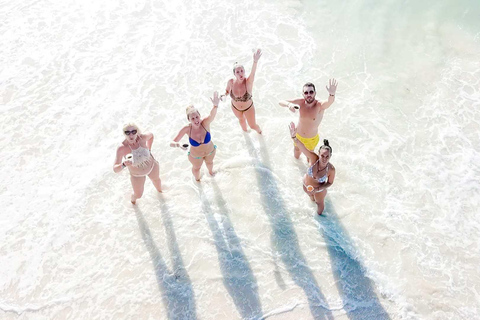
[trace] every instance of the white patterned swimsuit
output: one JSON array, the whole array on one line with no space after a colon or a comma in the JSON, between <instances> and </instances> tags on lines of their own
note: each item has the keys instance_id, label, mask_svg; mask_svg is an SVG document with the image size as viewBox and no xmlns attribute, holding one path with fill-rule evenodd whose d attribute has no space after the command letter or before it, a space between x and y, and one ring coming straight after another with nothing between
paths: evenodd
<instances>
[{"instance_id":1,"label":"white patterned swimsuit","mask_svg":"<svg viewBox=\"0 0 480 320\"><path fill-rule=\"evenodd\" d=\"M315 178L313 174L313 168L319 161L318 159L314 164L307 169L307 175L313 178L318 181L319 184L323 184L323 183L327 182L328 178L328 171L329 167L327 163L325 175L319 178ZM317 191L314 193L318 193L323 191L325 189L321 189ZM308 188L304 183L305 189L306 187L308 191Z\"/></svg>"},{"instance_id":2,"label":"white patterned swimsuit","mask_svg":"<svg viewBox=\"0 0 480 320\"><path fill-rule=\"evenodd\" d=\"M149 171L145 174L133 174L131 173L132 176L137 177L145 177L149 175L152 171L154 167L154 159L152 155L150 150L139 145L140 146L136 149L132 149L129 145L130 150L131 148L133 159L132 163L133 162L132 166L136 168L143 169L150 167Z\"/></svg>"}]
</instances>

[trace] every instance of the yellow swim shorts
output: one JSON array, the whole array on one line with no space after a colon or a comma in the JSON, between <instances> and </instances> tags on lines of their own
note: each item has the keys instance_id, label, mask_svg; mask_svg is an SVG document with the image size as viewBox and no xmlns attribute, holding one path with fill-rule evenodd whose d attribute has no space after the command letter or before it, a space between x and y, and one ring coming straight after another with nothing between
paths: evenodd
<instances>
[{"instance_id":1,"label":"yellow swim shorts","mask_svg":"<svg viewBox=\"0 0 480 320\"><path fill-rule=\"evenodd\" d=\"M319 141L319 137L318 133L315 137L311 138L305 138L301 136L297 133L296 136L296 138L302 142L308 150L313 151L317 145ZM296 147L296 143L294 141L294 143Z\"/></svg>"}]
</instances>

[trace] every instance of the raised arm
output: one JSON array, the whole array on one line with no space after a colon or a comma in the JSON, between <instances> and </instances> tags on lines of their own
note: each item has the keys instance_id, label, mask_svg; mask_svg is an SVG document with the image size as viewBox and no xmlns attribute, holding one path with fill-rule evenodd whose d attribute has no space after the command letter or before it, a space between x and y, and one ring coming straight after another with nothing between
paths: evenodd
<instances>
[{"instance_id":1,"label":"raised arm","mask_svg":"<svg viewBox=\"0 0 480 320\"><path fill-rule=\"evenodd\" d=\"M258 60L259 60L262 54L260 49L256 49L258 50L253 54L253 63L251 71L247 81L249 84L253 84L255 76Z\"/></svg>"},{"instance_id":2,"label":"raised arm","mask_svg":"<svg viewBox=\"0 0 480 320\"><path fill-rule=\"evenodd\" d=\"M213 96L214 97L209 99L213 102L213 107L209 115L205 119L204 117L203 123L205 126L209 126L210 124L214 119L216 115L218 106L220 101L220 99L217 91L215 91Z\"/></svg>"},{"instance_id":3,"label":"raised arm","mask_svg":"<svg viewBox=\"0 0 480 320\"><path fill-rule=\"evenodd\" d=\"M320 110L324 110L328 108L332 105L335 100L335 95L338 84L338 82L334 79L330 79L329 82L329 86L326 86L326 88L329 94L328 100L321 102L321 106Z\"/></svg>"},{"instance_id":4,"label":"raised arm","mask_svg":"<svg viewBox=\"0 0 480 320\"><path fill-rule=\"evenodd\" d=\"M154 135L152 133L148 132L143 134L143 137L146 141L146 146L150 151L153 144L154 139Z\"/></svg>"},{"instance_id":5,"label":"raised arm","mask_svg":"<svg viewBox=\"0 0 480 320\"><path fill-rule=\"evenodd\" d=\"M294 140L297 146L302 153L306 155L310 162L310 163L314 163L319 159L318 155L313 152L309 150L308 150L302 142L296 138L296 133L297 131L293 122L291 122L289 126L291 136Z\"/></svg>"},{"instance_id":6,"label":"raised arm","mask_svg":"<svg viewBox=\"0 0 480 320\"><path fill-rule=\"evenodd\" d=\"M189 126L186 126L182 128L177 135L170 144L170 147L182 147L179 142L186 133L187 135L188 129L189 131Z\"/></svg>"}]
</instances>

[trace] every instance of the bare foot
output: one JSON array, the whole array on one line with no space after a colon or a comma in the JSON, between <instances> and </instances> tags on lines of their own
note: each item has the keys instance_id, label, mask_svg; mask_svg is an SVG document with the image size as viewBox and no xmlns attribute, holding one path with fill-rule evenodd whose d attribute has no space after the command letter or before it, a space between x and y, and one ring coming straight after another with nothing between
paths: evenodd
<instances>
[{"instance_id":1,"label":"bare foot","mask_svg":"<svg viewBox=\"0 0 480 320\"><path fill-rule=\"evenodd\" d=\"M136 199L133 194L131 197L131 202L134 206L136 203Z\"/></svg>"},{"instance_id":2,"label":"bare foot","mask_svg":"<svg viewBox=\"0 0 480 320\"><path fill-rule=\"evenodd\" d=\"M216 175L216 171L212 171L210 172L209 170L209 174L213 177Z\"/></svg>"}]
</instances>

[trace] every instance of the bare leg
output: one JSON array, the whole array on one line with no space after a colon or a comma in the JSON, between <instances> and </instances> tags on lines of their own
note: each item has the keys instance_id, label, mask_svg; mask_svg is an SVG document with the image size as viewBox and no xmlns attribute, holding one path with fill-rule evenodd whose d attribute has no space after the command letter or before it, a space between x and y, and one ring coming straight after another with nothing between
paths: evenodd
<instances>
[{"instance_id":1,"label":"bare leg","mask_svg":"<svg viewBox=\"0 0 480 320\"><path fill-rule=\"evenodd\" d=\"M213 160L215 156L216 152L216 149L215 149L212 154L206 157L205 158L205 163L209 172L209 174L213 176L214 175L213 166Z\"/></svg>"},{"instance_id":2,"label":"bare leg","mask_svg":"<svg viewBox=\"0 0 480 320\"><path fill-rule=\"evenodd\" d=\"M250 109L244 112L244 115L247 121L249 126L260 134L262 133L262 131L258 125L256 124L255 113L255 107L253 104Z\"/></svg>"},{"instance_id":3,"label":"bare leg","mask_svg":"<svg viewBox=\"0 0 480 320\"><path fill-rule=\"evenodd\" d=\"M192 163L192 172L194 176L197 181L200 181L200 170L204 160L203 159L196 159L189 155L188 157L190 162Z\"/></svg>"},{"instance_id":4,"label":"bare leg","mask_svg":"<svg viewBox=\"0 0 480 320\"><path fill-rule=\"evenodd\" d=\"M317 211L318 215L322 215L324 208L324 200L327 193L327 190L322 190L324 191L315 194L314 198L317 205Z\"/></svg>"},{"instance_id":5,"label":"bare leg","mask_svg":"<svg viewBox=\"0 0 480 320\"><path fill-rule=\"evenodd\" d=\"M242 130L246 132L247 130L247 126L246 121L244 115L244 113L237 110L232 106L231 108L234 114L238 119L240 123Z\"/></svg>"},{"instance_id":6,"label":"bare leg","mask_svg":"<svg viewBox=\"0 0 480 320\"><path fill-rule=\"evenodd\" d=\"M132 204L136 204L136 200L142 197L144 190L144 186L146 178L144 177L133 177L131 174L131 181L134 193L133 191L133 193L131 197L131 200Z\"/></svg>"},{"instance_id":7,"label":"bare leg","mask_svg":"<svg viewBox=\"0 0 480 320\"><path fill-rule=\"evenodd\" d=\"M158 161L155 160L153 169L149 176L150 179L158 192L162 192L161 185L161 180L159 176L159 165Z\"/></svg>"}]
</instances>

